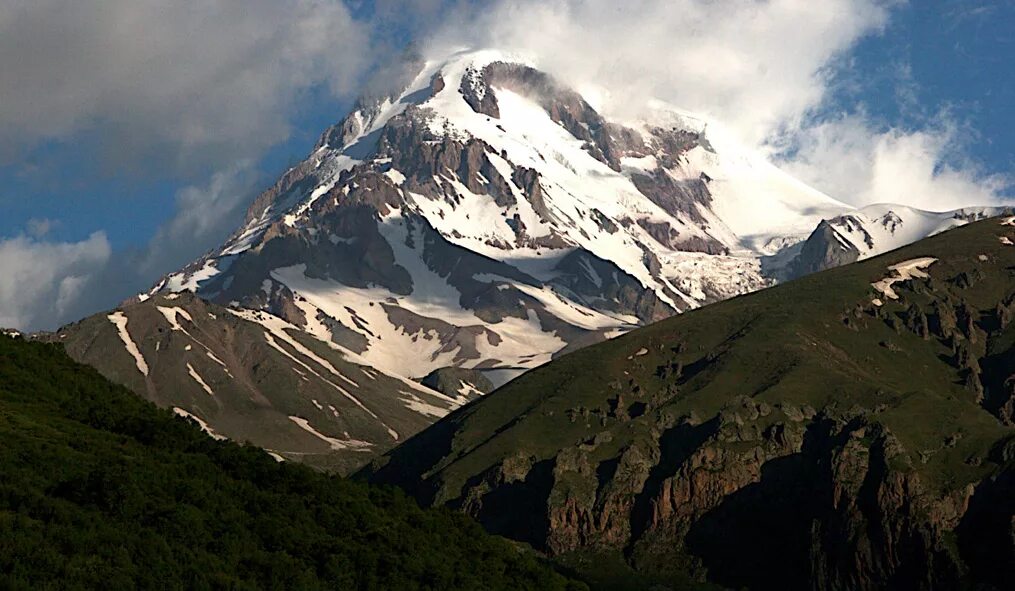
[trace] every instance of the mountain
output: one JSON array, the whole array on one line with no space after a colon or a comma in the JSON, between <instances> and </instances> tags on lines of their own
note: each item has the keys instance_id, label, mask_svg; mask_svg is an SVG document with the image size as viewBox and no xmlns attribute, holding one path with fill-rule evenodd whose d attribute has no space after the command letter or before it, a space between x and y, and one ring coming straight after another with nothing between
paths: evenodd
<instances>
[{"instance_id":1,"label":"mountain","mask_svg":"<svg viewBox=\"0 0 1015 591\"><path fill-rule=\"evenodd\" d=\"M808 238L773 257L773 261L790 261L780 266L778 262L772 264L774 274L783 279L796 277L873 257L907 245L926 237L990 216L1010 215L1015 212L1011 207L974 208L938 213L924 211L902 206L881 204L868 206L821 222Z\"/></svg>"},{"instance_id":2,"label":"mountain","mask_svg":"<svg viewBox=\"0 0 1015 591\"><path fill-rule=\"evenodd\" d=\"M474 522L446 512L423 510L399 493L324 475L302 466L279 463L260 450L207 438L195 424L156 407L72 360L57 346L0 336L0 584L5 589L232 589L296 588L303 589L536 589L577 591L585 586L565 580L530 555L484 533Z\"/></svg>"},{"instance_id":3,"label":"mountain","mask_svg":"<svg viewBox=\"0 0 1015 591\"><path fill-rule=\"evenodd\" d=\"M685 588L706 582L737 589L1009 589L1015 564L1015 217L980 221L876 257L689 312L556 359L454 413L398 447L363 472L371 481L399 484L427 505L448 506L473 516L492 532L530 543L606 589Z\"/></svg>"},{"instance_id":4,"label":"mountain","mask_svg":"<svg viewBox=\"0 0 1015 591\"><path fill-rule=\"evenodd\" d=\"M464 51L436 61L408 60L386 82L393 90L364 98L344 120L326 131L311 154L253 202L241 228L222 245L117 310L60 330L54 338L67 342L71 354L157 403L197 416L219 435L269 448L282 456L340 470L363 463L453 409L562 354L681 312L771 285L776 281L871 256L940 230L999 212L989 208L934 214L891 205L856 210L798 182L738 142L720 124L650 101L641 120L609 120L580 94L523 60L496 51Z\"/></svg>"},{"instance_id":5,"label":"mountain","mask_svg":"<svg viewBox=\"0 0 1015 591\"><path fill-rule=\"evenodd\" d=\"M298 461L333 471L346 472L365 463L377 453L373 442L397 442L425 427L476 393L464 391L453 398L413 381L391 377L335 349L281 319L262 311L224 308L188 293L167 293L71 324L44 339L62 343L71 357L97 367L108 378L127 387L160 406L197 419L212 437L255 443L281 459Z\"/></svg>"}]
</instances>

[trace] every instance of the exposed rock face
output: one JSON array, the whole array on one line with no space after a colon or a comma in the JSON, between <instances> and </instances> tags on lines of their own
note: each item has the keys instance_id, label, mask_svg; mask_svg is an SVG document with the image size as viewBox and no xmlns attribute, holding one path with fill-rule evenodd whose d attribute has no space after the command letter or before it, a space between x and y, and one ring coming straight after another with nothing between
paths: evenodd
<instances>
[{"instance_id":1,"label":"exposed rock face","mask_svg":"<svg viewBox=\"0 0 1015 591\"><path fill-rule=\"evenodd\" d=\"M916 475L889 471L889 463L910 461L893 436L878 424L866 425L861 417L848 420L818 416L809 424L793 423L780 411L774 411L780 420L761 432L744 414L730 413L702 425L681 424L663 434L660 447L631 445L614 460L597 465L584 447L566 449L550 462L508 460L480 482L467 488L462 500L451 504L479 518L491 531L533 543L555 555L599 549L624 548L639 569L665 571L675 558L695 571L711 573L714 581L735 588L881 589L889 581L920 588L960 586L965 567L944 543L945 533L957 529L975 491L973 486L937 499ZM526 521L513 518L522 507L532 511ZM759 545L763 539L780 539L779 544Z\"/></svg>"},{"instance_id":2,"label":"exposed rock face","mask_svg":"<svg viewBox=\"0 0 1015 591\"><path fill-rule=\"evenodd\" d=\"M635 175L632 179L639 190L655 203L669 213L674 214L684 214L703 223L705 223L698 205L708 206L711 198L706 181L702 178L677 181L661 170L651 175Z\"/></svg>"},{"instance_id":3,"label":"exposed rock face","mask_svg":"<svg viewBox=\"0 0 1015 591\"><path fill-rule=\"evenodd\" d=\"M821 414L808 423L795 422L777 409L765 430L742 414L727 414L701 425L682 424L662 434L661 446L630 444L614 459L599 462L591 458L596 443L565 449L551 460L519 457L507 459L481 479L467 484L460 497L448 503L480 520L492 532L530 543L553 555L621 549L638 571L665 573L677 567L732 588L882 589L900 587L925 589L962 587L970 569L948 540L961 527L994 529L994 542L1008 549L985 550L983 541L967 540L962 553L998 552L1010 571L1013 558L1010 531L998 527L1012 520L1010 498L999 508L982 508L991 515L972 515L968 508L978 489L993 490L995 479L942 495L915 473L895 471L888 466L914 461L885 427L862 416L833 419ZM1012 469L999 476L1011 490ZM997 578L986 569L976 576Z\"/></svg>"},{"instance_id":4,"label":"exposed rock face","mask_svg":"<svg viewBox=\"0 0 1015 591\"><path fill-rule=\"evenodd\" d=\"M709 581L725 588L834 590L1004 588L1015 567L1015 434L1008 413L1015 341L1007 310L1015 298L1015 250L1000 244L996 219L931 238L883 258L828 272L662 322L554 361L443 420L364 471L370 479L402 485L426 504L446 505L471 514L493 532L529 543L559 559L621 557L628 568L666 587ZM933 255L926 274L892 284L894 300L880 292L876 282L893 265Z\"/></svg>"},{"instance_id":5,"label":"exposed rock face","mask_svg":"<svg viewBox=\"0 0 1015 591\"><path fill-rule=\"evenodd\" d=\"M617 312L629 311L645 324L671 316L677 312L653 292L644 290L639 282L610 261L602 259L588 252L574 251L563 258L554 268L561 273L552 280L552 284L559 286L578 297L578 301L593 307L602 307Z\"/></svg>"},{"instance_id":6,"label":"exposed rock face","mask_svg":"<svg viewBox=\"0 0 1015 591\"><path fill-rule=\"evenodd\" d=\"M798 277L855 262L859 259L860 254L855 246L837 237L835 229L826 221L822 221L819 225L803 244L800 253L789 270L792 277Z\"/></svg>"},{"instance_id":7,"label":"exposed rock face","mask_svg":"<svg viewBox=\"0 0 1015 591\"><path fill-rule=\"evenodd\" d=\"M1011 207L961 209L940 214L933 214L899 206L873 205L864 209L823 220L803 245L806 252L801 252L786 269L794 277L861 260L904 246L908 243L907 233L916 231L923 236L930 236L948 229L993 216L1012 215Z\"/></svg>"}]
</instances>

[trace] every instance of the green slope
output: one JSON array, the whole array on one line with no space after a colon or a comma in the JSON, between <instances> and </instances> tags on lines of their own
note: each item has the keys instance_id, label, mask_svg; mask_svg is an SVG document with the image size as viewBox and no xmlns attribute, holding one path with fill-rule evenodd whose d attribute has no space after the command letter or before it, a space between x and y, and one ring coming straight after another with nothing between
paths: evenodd
<instances>
[{"instance_id":1,"label":"green slope","mask_svg":"<svg viewBox=\"0 0 1015 591\"><path fill-rule=\"evenodd\" d=\"M277 463L260 450L212 440L192 424L103 379L95 370L71 361L59 346L0 337L0 589L576 589L582 586L571 583L505 541L489 536L464 516L421 508L396 490L363 485L323 475L301 466Z\"/></svg>"},{"instance_id":2,"label":"green slope","mask_svg":"<svg viewBox=\"0 0 1015 591\"><path fill-rule=\"evenodd\" d=\"M598 576L608 557L625 578L634 572L674 587L711 581L736 588L937 588L964 585L1002 588L1007 577L1015 574L1015 428L1015 247L1001 242L1002 236L1015 240L1015 228L994 219L957 229L871 260L819 274L679 316L558 359L457 412L395 450L364 473L375 481L400 484L426 503L452 506L474 515L491 531L526 541ZM935 257L927 278L894 284L900 300L888 300L871 286L889 274L888 266L920 257Z\"/></svg>"}]
</instances>

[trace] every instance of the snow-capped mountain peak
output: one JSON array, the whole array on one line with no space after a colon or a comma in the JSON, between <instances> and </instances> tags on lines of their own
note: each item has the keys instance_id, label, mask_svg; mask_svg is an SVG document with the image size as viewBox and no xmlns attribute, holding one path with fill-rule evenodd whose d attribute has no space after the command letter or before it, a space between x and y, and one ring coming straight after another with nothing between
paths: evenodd
<instances>
[{"instance_id":1,"label":"snow-capped mountain peak","mask_svg":"<svg viewBox=\"0 0 1015 591\"><path fill-rule=\"evenodd\" d=\"M775 281L872 256L993 211L985 209L936 214L890 205L857 210L801 183L737 140L722 124L652 100L640 121L614 120L597 111L583 95L524 60L494 50L460 51L440 60L408 61L395 77L397 90L360 101L351 113L326 132L306 160L291 169L252 204L242 227L220 248L160 282L151 293L188 291L238 312L245 321L264 324L265 335L294 330L350 363L383 373L395 383L418 380L450 368L472 372L495 385L548 361L551 357L686 310L770 285ZM415 394L397 402L433 413Z\"/></svg>"},{"instance_id":2,"label":"snow-capped mountain peak","mask_svg":"<svg viewBox=\"0 0 1015 591\"><path fill-rule=\"evenodd\" d=\"M365 359L384 367L394 367L394 352L370 354L412 335L398 322L373 332L355 319L373 315L357 308L386 300L404 313L449 322L458 329L479 325L500 335L547 335L533 357L487 351L473 342L448 358L447 342L438 338L409 374L412 378L443 365L483 364L531 367L567 344L566 332L605 334L767 285L778 274L762 267L761 258L783 259L825 219L834 220L838 235L865 256L915 240L942 223L935 215L890 205L885 212L858 211L799 182L745 146L720 124L654 100L643 121L608 121L579 94L522 59L492 50L459 51L442 60L417 61L398 91L364 102L324 135L314 152L253 204L245 225L216 253L171 276L156 289L192 290L223 303L291 311L324 318L366 339ZM460 276L445 267L450 255L469 260L475 269ZM354 268L365 254L383 258L376 276ZM259 261L256 280L237 281L254 260ZM520 309L504 316L504 301L521 297ZM375 327L391 320L384 312L369 324ZM603 275L616 281L613 291L603 285ZM277 296L299 302L281 308ZM529 327L507 330L515 320ZM494 298L490 289L512 296ZM630 289L622 299L610 294ZM285 243L288 256L276 254Z\"/></svg>"}]
</instances>

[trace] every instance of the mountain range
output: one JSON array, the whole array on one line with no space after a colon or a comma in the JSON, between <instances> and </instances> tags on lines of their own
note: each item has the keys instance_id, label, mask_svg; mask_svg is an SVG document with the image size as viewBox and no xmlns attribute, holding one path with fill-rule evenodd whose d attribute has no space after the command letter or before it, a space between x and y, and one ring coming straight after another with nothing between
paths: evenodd
<instances>
[{"instance_id":1,"label":"mountain range","mask_svg":"<svg viewBox=\"0 0 1015 591\"><path fill-rule=\"evenodd\" d=\"M241 227L223 244L112 312L96 315L41 338L63 342L72 356L161 406L198 420L212 435L263 446L278 457L344 472L353 470L456 409L552 359L656 321L835 266L867 259L939 232L1004 212L989 206L935 214L895 204L853 208L799 182L741 143L721 124L648 99L638 120L610 119L580 93L517 56L486 50L458 52L437 60L407 59L382 87L390 89L362 98L347 117L326 131L313 151L252 203Z\"/></svg>"},{"instance_id":2,"label":"mountain range","mask_svg":"<svg viewBox=\"0 0 1015 591\"><path fill-rule=\"evenodd\" d=\"M1015 209L993 206L932 213L893 203L853 207L800 183L713 120L649 98L622 117L525 59L502 52L463 50L433 60L406 58L324 134L308 156L253 201L241 225L225 242L121 305L45 334L0 334L0 549L0 578L16 588L113 587L446 589L624 589L1000 590L1015 580Z\"/></svg>"}]
</instances>

